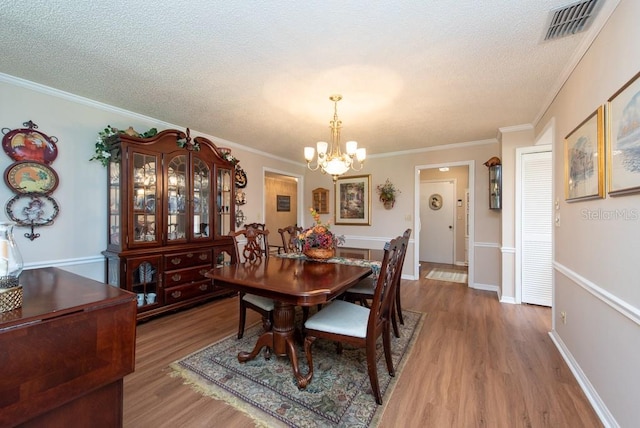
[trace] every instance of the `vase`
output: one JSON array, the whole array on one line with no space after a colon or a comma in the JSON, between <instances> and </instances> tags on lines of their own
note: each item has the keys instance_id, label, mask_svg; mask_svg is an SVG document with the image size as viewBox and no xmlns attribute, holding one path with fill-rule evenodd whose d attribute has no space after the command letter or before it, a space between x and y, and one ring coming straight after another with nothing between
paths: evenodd
<instances>
[{"instance_id":1,"label":"vase","mask_svg":"<svg viewBox=\"0 0 640 428\"><path fill-rule=\"evenodd\" d=\"M328 249L324 248L310 248L302 252L309 258L312 259L324 260L332 258L335 254L335 249L333 248Z\"/></svg>"},{"instance_id":2,"label":"vase","mask_svg":"<svg viewBox=\"0 0 640 428\"><path fill-rule=\"evenodd\" d=\"M22 287L19 283L19 276L23 269L23 262L22 257L14 239L13 230L15 223L11 222L0 222L0 312L4 312L12 310L22 306L23 294Z\"/></svg>"},{"instance_id":3,"label":"vase","mask_svg":"<svg viewBox=\"0 0 640 428\"><path fill-rule=\"evenodd\" d=\"M383 200L382 203L383 201L384 208L388 210L393 208L394 204L394 201L392 200Z\"/></svg>"}]
</instances>

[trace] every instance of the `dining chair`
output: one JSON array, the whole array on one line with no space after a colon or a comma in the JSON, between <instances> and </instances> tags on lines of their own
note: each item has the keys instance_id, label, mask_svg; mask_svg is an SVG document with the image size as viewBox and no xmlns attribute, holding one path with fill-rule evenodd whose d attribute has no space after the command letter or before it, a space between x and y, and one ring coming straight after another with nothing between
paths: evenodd
<instances>
[{"instance_id":1,"label":"dining chair","mask_svg":"<svg viewBox=\"0 0 640 428\"><path fill-rule=\"evenodd\" d=\"M397 279L401 273L401 262L408 244L408 238L404 236L398 236L385 247L384 255L373 298L370 308L342 300L337 300L326 306L307 320L305 324L306 333L304 347L310 372L304 377L307 384L313 378L312 344L319 338L349 344L366 350L367 367L372 390L377 404L382 405L382 398L380 391L376 366L376 341L382 335L385 358L387 369L390 376L395 376L391 353L390 324L394 303L395 289L398 283Z\"/></svg>"},{"instance_id":2,"label":"dining chair","mask_svg":"<svg viewBox=\"0 0 640 428\"><path fill-rule=\"evenodd\" d=\"M229 233L233 237L235 252L235 259L239 261L242 260L247 263L260 263L264 259L269 258L268 243L268 237L269 231L264 229L264 224L253 223L249 225L245 225L245 229ZM239 292L239 322L237 338L241 339L244 333L246 318L246 312L247 308L251 309L261 314L263 327L267 331L271 330L273 324L274 302L272 299L247 293ZM241 252L239 238L244 238L246 242Z\"/></svg>"},{"instance_id":3,"label":"dining chair","mask_svg":"<svg viewBox=\"0 0 640 428\"><path fill-rule=\"evenodd\" d=\"M360 302L361 305L368 307L368 303L373 297L376 285L376 279L373 277L367 277L359 282L344 293L344 299L351 302ZM401 302L401 273L397 279L397 283L395 287L395 299L392 316L392 322L394 334L396 337L400 337L397 319L404 326L404 321L402 313ZM407 229L402 236L408 240L412 231L411 229ZM400 272L402 272L406 251L400 261Z\"/></svg>"},{"instance_id":4,"label":"dining chair","mask_svg":"<svg viewBox=\"0 0 640 428\"><path fill-rule=\"evenodd\" d=\"M285 253L301 253L301 246L297 238L299 234L303 231L303 228L296 225L278 229L278 231L282 239L283 247Z\"/></svg>"}]
</instances>

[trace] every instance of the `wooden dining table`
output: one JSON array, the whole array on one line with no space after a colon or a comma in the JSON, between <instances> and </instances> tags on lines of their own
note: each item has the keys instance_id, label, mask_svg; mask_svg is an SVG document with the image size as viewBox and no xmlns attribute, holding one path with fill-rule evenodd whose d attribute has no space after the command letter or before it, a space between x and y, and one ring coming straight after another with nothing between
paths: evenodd
<instances>
[{"instance_id":1,"label":"wooden dining table","mask_svg":"<svg viewBox=\"0 0 640 428\"><path fill-rule=\"evenodd\" d=\"M246 262L213 268L204 275L212 279L217 286L274 299L274 320L272 329L263 333L258 339L252 351L238 353L238 361L244 362L255 358L263 347L268 346L276 356L289 356L299 387L304 388L308 380L300 373L295 342L295 306L313 306L327 303L373 272L370 267L336 263L327 263L300 259L269 257L256 263Z\"/></svg>"}]
</instances>

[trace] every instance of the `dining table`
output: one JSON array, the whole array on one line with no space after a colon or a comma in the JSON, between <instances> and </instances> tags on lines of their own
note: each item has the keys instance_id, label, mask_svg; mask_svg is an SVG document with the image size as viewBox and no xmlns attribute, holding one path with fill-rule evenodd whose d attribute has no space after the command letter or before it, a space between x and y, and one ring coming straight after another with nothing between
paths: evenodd
<instances>
[{"instance_id":1,"label":"dining table","mask_svg":"<svg viewBox=\"0 0 640 428\"><path fill-rule=\"evenodd\" d=\"M274 299L274 317L272 329L263 333L258 339L252 351L243 351L238 354L238 360L242 363L255 358L265 346L270 348L274 355L289 357L299 387L304 389L310 379L299 371L297 350L295 343L295 307L323 305L338 297L349 288L364 278L372 274L372 263L379 266L379 262L368 263L364 261L353 263L346 262L342 263L312 260L305 257L286 257L267 257L254 262L247 262L218 266L205 273L206 277L213 279L215 286Z\"/></svg>"}]
</instances>

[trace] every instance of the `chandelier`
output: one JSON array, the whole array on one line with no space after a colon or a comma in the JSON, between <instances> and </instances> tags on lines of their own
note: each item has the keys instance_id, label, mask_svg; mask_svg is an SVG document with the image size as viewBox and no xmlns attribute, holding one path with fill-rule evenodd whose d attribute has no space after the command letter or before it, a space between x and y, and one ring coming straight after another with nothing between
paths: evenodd
<instances>
[{"instance_id":1,"label":"chandelier","mask_svg":"<svg viewBox=\"0 0 640 428\"><path fill-rule=\"evenodd\" d=\"M334 102L334 114L333 119L330 123L331 135L331 147L327 142L321 141L317 142L317 157L315 167L310 166L315 154L315 149L312 147L304 147L304 155L309 169L314 171L320 168L322 172L331 175L334 182L341 175L350 170L359 171L363 168L364 161L366 157L366 149L357 147L357 141L350 141L346 142L346 153L342 153L340 147L340 130L342 126L342 122L338 119L337 110L337 103L342 99L342 95L336 94L329 97L330 100ZM359 166L356 168L355 163L356 159Z\"/></svg>"}]
</instances>

